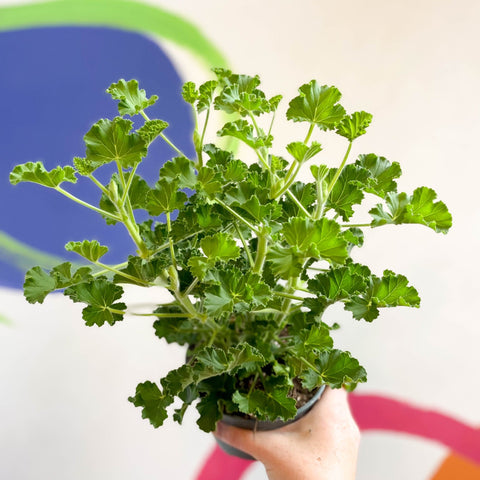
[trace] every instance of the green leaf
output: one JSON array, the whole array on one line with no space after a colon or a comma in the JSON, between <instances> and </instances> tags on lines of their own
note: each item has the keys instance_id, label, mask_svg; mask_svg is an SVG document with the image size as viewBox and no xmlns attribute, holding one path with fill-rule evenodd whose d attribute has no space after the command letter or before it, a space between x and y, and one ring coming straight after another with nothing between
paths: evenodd
<instances>
[{"instance_id":1,"label":"green leaf","mask_svg":"<svg viewBox=\"0 0 480 480\"><path fill-rule=\"evenodd\" d=\"M24 293L25 297L29 303L42 303L47 295L55 290L60 289L82 282L86 281L91 279L91 268L87 267L81 267L72 274L71 269L72 266L70 262L65 262L56 266L48 273L38 266L34 267L27 271L24 284Z\"/></svg>"},{"instance_id":2,"label":"green leaf","mask_svg":"<svg viewBox=\"0 0 480 480\"><path fill-rule=\"evenodd\" d=\"M97 240L85 240L81 242L69 242L65 245L65 249L68 251L74 252L92 262L96 262L104 255L108 252L108 247L99 244Z\"/></svg>"},{"instance_id":3,"label":"green leaf","mask_svg":"<svg viewBox=\"0 0 480 480\"><path fill-rule=\"evenodd\" d=\"M386 224L394 224L415 223L425 225L437 232L447 233L452 224L452 217L444 203L440 201L435 202L436 196L435 190L425 187L418 187L410 197L405 193L388 193L385 198L388 211L384 210L383 205L379 204L368 212L373 216L372 226L376 227Z\"/></svg>"},{"instance_id":4,"label":"green leaf","mask_svg":"<svg viewBox=\"0 0 480 480\"><path fill-rule=\"evenodd\" d=\"M150 188L146 181L138 175L135 174L130 184L128 195L132 209L145 209L146 200L147 196L150 191ZM111 178L108 187L110 192L113 190L117 192L117 195L120 199L124 193L124 187L117 173L114 173ZM118 215L117 208L107 195L103 193L99 203L100 208L112 214ZM109 217L104 217L107 224L116 224L117 221ZM126 184L129 180L132 172L124 172L124 180Z\"/></svg>"},{"instance_id":5,"label":"green leaf","mask_svg":"<svg viewBox=\"0 0 480 480\"><path fill-rule=\"evenodd\" d=\"M149 106L153 105L159 97L154 95L148 99L144 90L139 88L138 81L134 79L127 81L121 78L118 82L110 85L110 87L105 91L110 94L114 100L119 100L118 108L120 115L128 115L132 116L137 114Z\"/></svg>"},{"instance_id":6,"label":"green leaf","mask_svg":"<svg viewBox=\"0 0 480 480\"><path fill-rule=\"evenodd\" d=\"M25 298L30 303L42 303L49 292L50 293L56 289L56 280L53 278L39 266L36 266L27 271L24 284L23 285Z\"/></svg>"},{"instance_id":7,"label":"green leaf","mask_svg":"<svg viewBox=\"0 0 480 480\"><path fill-rule=\"evenodd\" d=\"M311 211L313 205L317 199L315 185L314 183L309 183L305 184L301 182L296 182L290 186L290 190L307 211ZM304 216L303 212L287 195L281 203L282 203L283 208L286 218L300 216Z\"/></svg>"},{"instance_id":8,"label":"green leaf","mask_svg":"<svg viewBox=\"0 0 480 480\"><path fill-rule=\"evenodd\" d=\"M327 209L332 208L347 222L354 213L353 205L359 204L363 201L364 195L361 187L367 180L369 175L367 170L357 165L349 164L342 171L329 195L328 200L326 205ZM334 168L330 170L326 180L329 183L333 178L338 169Z\"/></svg>"},{"instance_id":9,"label":"green leaf","mask_svg":"<svg viewBox=\"0 0 480 480\"><path fill-rule=\"evenodd\" d=\"M173 402L173 398L167 395L162 394L158 386L154 383L148 381L138 385L136 389L136 393L134 397L130 397L127 399L137 407L142 407L142 418L149 420L152 425L156 428L160 427L168 416L167 407Z\"/></svg>"},{"instance_id":10,"label":"green leaf","mask_svg":"<svg viewBox=\"0 0 480 480\"><path fill-rule=\"evenodd\" d=\"M283 225L282 232L288 244L297 249L299 253L309 257L321 258L334 263L343 263L348 255L346 242L342 237L340 233L340 226L333 220L323 218L320 220L313 221L307 218L299 217L292 217L288 222Z\"/></svg>"},{"instance_id":11,"label":"green leaf","mask_svg":"<svg viewBox=\"0 0 480 480\"><path fill-rule=\"evenodd\" d=\"M366 371L359 363L349 352L334 349L320 352L318 357L315 362L315 366L319 372L309 370L301 376L303 388L312 389L323 384L327 384L332 388L339 388L343 386L352 391L358 383L366 381Z\"/></svg>"},{"instance_id":12,"label":"green leaf","mask_svg":"<svg viewBox=\"0 0 480 480\"><path fill-rule=\"evenodd\" d=\"M316 276L308 281L309 290L316 295L324 300L326 304L331 304L341 300L348 299L353 295L362 292L367 288L367 278L355 272L356 264L349 264L351 265L331 269L324 273L317 274Z\"/></svg>"},{"instance_id":13,"label":"green leaf","mask_svg":"<svg viewBox=\"0 0 480 480\"><path fill-rule=\"evenodd\" d=\"M338 103L342 95L336 87L320 86L316 80L312 80L310 83L302 85L299 89L300 95L296 97L289 103L289 107L287 111L287 119L296 122L308 122L316 125L322 130L332 130L342 120L345 115L345 109Z\"/></svg>"},{"instance_id":14,"label":"green leaf","mask_svg":"<svg viewBox=\"0 0 480 480\"><path fill-rule=\"evenodd\" d=\"M206 289L204 305L206 311L210 314L215 316L220 315L225 312L232 312L235 306L239 304L243 304L255 306L264 306L270 297L270 290L266 284L261 281L259 275L251 273L246 275L237 268L229 270L215 272L215 284Z\"/></svg>"},{"instance_id":15,"label":"green leaf","mask_svg":"<svg viewBox=\"0 0 480 480\"><path fill-rule=\"evenodd\" d=\"M363 231L359 228L355 227L351 227L342 233L344 238L348 243L347 249L350 253L353 247L356 246L360 247L363 246L364 240L364 236Z\"/></svg>"},{"instance_id":16,"label":"green leaf","mask_svg":"<svg viewBox=\"0 0 480 480\"><path fill-rule=\"evenodd\" d=\"M73 285L87 281L89 281L93 278L91 274L92 270L90 267L81 267L76 270L72 273L71 270L72 266L70 262L65 262L61 264L54 267L50 272L50 276L55 279L57 289L61 289Z\"/></svg>"},{"instance_id":17,"label":"green leaf","mask_svg":"<svg viewBox=\"0 0 480 480\"><path fill-rule=\"evenodd\" d=\"M197 178L197 182L195 186L195 190L197 191L197 195L202 199L208 202L214 201L217 194L221 192L223 188L220 175L211 168L206 166L200 168L198 172Z\"/></svg>"},{"instance_id":18,"label":"green leaf","mask_svg":"<svg viewBox=\"0 0 480 480\"><path fill-rule=\"evenodd\" d=\"M282 210L279 203L268 198L268 190L262 186L256 186L250 181L243 181L226 190L225 200L230 206L239 208L246 212L258 222L263 222L278 218L282 215Z\"/></svg>"},{"instance_id":19,"label":"green leaf","mask_svg":"<svg viewBox=\"0 0 480 480\"><path fill-rule=\"evenodd\" d=\"M145 143L147 145L153 142L153 140L159 136L169 125L168 123L162 120L158 119L154 119L145 122L143 126L139 128L136 132Z\"/></svg>"},{"instance_id":20,"label":"green leaf","mask_svg":"<svg viewBox=\"0 0 480 480\"><path fill-rule=\"evenodd\" d=\"M243 393L236 391L233 395L232 400L237 404L240 411L254 416L260 420L266 420L273 421L280 419L285 421L294 418L297 412L295 399L288 396L290 388L288 385L282 384L281 377L272 377L265 382L265 391L256 389L249 393Z\"/></svg>"},{"instance_id":21,"label":"green leaf","mask_svg":"<svg viewBox=\"0 0 480 480\"><path fill-rule=\"evenodd\" d=\"M205 110L209 109L212 103L215 90L219 82L212 80L210 80L199 86L199 96L197 105L197 109L198 113L200 113Z\"/></svg>"},{"instance_id":22,"label":"green leaf","mask_svg":"<svg viewBox=\"0 0 480 480\"><path fill-rule=\"evenodd\" d=\"M86 322L87 327L95 325L101 326L106 322L112 325L116 322L123 319L123 313L117 313L126 310L126 305L122 303L113 303L123 295L123 288L110 282L105 277L98 277L97 279L71 286L65 290L65 295L67 295L75 302L81 302L89 304L82 312L82 316Z\"/></svg>"},{"instance_id":23,"label":"green leaf","mask_svg":"<svg viewBox=\"0 0 480 480\"><path fill-rule=\"evenodd\" d=\"M226 182L239 182L247 176L248 168L246 164L240 160L231 160L222 171L222 175Z\"/></svg>"},{"instance_id":24,"label":"green leaf","mask_svg":"<svg viewBox=\"0 0 480 480\"><path fill-rule=\"evenodd\" d=\"M88 176L95 171L98 166L96 163L94 163L86 158L76 157L74 157L73 162L75 168L80 175L84 176Z\"/></svg>"},{"instance_id":25,"label":"green leaf","mask_svg":"<svg viewBox=\"0 0 480 480\"><path fill-rule=\"evenodd\" d=\"M155 330L155 335L159 338L164 338L169 343L177 343L180 345L190 345L195 344L203 333L202 329L197 325L193 324L191 320L187 318L175 317L173 315L182 313L182 310L178 307L174 305L163 305L155 310L155 312L163 315L168 314L172 314L172 317L160 317L153 323L153 327Z\"/></svg>"},{"instance_id":26,"label":"green leaf","mask_svg":"<svg viewBox=\"0 0 480 480\"><path fill-rule=\"evenodd\" d=\"M129 278L119 274L114 274L114 283L128 283L143 286L154 281L163 271L166 268L171 265L171 257L166 251L158 254L154 258L145 259L135 256L129 256L127 266L119 271L134 278Z\"/></svg>"},{"instance_id":27,"label":"green leaf","mask_svg":"<svg viewBox=\"0 0 480 480\"><path fill-rule=\"evenodd\" d=\"M200 429L205 432L211 432L215 430L217 422L223 417L223 412L219 404L220 400L216 396L211 394L207 394L206 396L202 397L196 406L200 416L196 422Z\"/></svg>"},{"instance_id":28,"label":"green leaf","mask_svg":"<svg viewBox=\"0 0 480 480\"><path fill-rule=\"evenodd\" d=\"M321 144L314 142L309 146L302 142L293 142L288 144L286 148L289 153L301 164L306 162L312 158L319 153L322 149Z\"/></svg>"},{"instance_id":29,"label":"green leaf","mask_svg":"<svg viewBox=\"0 0 480 480\"><path fill-rule=\"evenodd\" d=\"M262 130L259 136L254 134L254 127L245 120L237 120L225 124L222 129L217 132L217 135L221 137L226 136L237 138L253 149L257 149L263 147L272 147L273 136L269 135L267 136Z\"/></svg>"},{"instance_id":30,"label":"green leaf","mask_svg":"<svg viewBox=\"0 0 480 480\"><path fill-rule=\"evenodd\" d=\"M46 170L42 162L29 162L24 164L18 165L14 168L10 174L10 182L15 185L21 182L28 182L37 183L50 188L56 188L63 182L76 183L77 179L75 175L75 169L70 166L61 167L59 166L49 171Z\"/></svg>"},{"instance_id":31,"label":"green leaf","mask_svg":"<svg viewBox=\"0 0 480 480\"><path fill-rule=\"evenodd\" d=\"M189 82L184 83L182 87L181 95L186 102L192 105L193 105L198 98L199 94L199 93L194 82L189 81Z\"/></svg>"},{"instance_id":32,"label":"green leaf","mask_svg":"<svg viewBox=\"0 0 480 480\"><path fill-rule=\"evenodd\" d=\"M265 94L260 90L256 88L260 85L260 80L258 76L253 77L245 75L239 75L233 74L228 77L227 84L219 95L215 100L215 109L224 111L228 113L238 113L243 116L251 113L258 116L262 113L269 112L271 108L269 101L265 98ZM278 105L278 101L274 97L272 105Z\"/></svg>"},{"instance_id":33,"label":"green leaf","mask_svg":"<svg viewBox=\"0 0 480 480\"><path fill-rule=\"evenodd\" d=\"M385 157L379 157L374 154L370 154L366 155L360 155L355 164L356 165L368 170L370 175L365 186L365 191L379 196L384 198L388 192L397 192L397 185L394 179L400 177L402 172L399 163L397 162L390 163Z\"/></svg>"},{"instance_id":34,"label":"green leaf","mask_svg":"<svg viewBox=\"0 0 480 480\"><path fill-rule=\"evenodd\" d=\"M291 346L289 346L289 351L298 357L302 356L308 358L312 356L316 357L318 350L330 349L333 345L333 339L331 338L329 329L324 323L319 326L311 326L308 328L302 330L293 336L291 340Z\"/></svg>"},{"instance_id":35,"label":"green leaf","mask_svg":"<svg viewBox=\"0 0 480 480\"><path fill-rule=\"evenodd\" d=\"M112 120L106 119L102 119L93 125L84 137L86 148L86 157L96 168L113 161L117 162L125 169L130 168L141 161L141 159L147 155L147 146L145 140L137 133L130 134L133 125L131 121L118 117Z\"/></svg>"},{"instance_id":36,"label":"green leaf","mask_svg":"<svg viewBox=\"0 0 480 480\"><path fill-rule=\"evenodd\" d=\"M197 182L197 178L193 162L187 158L183 157L177 157L165 163L160 170L160 178L167 180L170 182L178 182L178 188L188 188L193 189Z\"/></svg>"},{"instance_id":37,"label":"green leaf","mask_svg":"<svg viewBox=\"0 0 480 480\"><path fill-rule=\"evenodd\" d=\"M268 102L270 107L270 111L276 111L277 108L283 97L282 95L276 95L272 97L268 100Z\"/></svg>"},{"instance_id":38,"label":"green leaf","mask_svg":"<svg viewBox=\"0 0 480 480\"><path fill-rule=\"evenodd\" d=\"M258 350L246 343L241 343L236 347L230 347L226 350L214 347L207 346L197 353L194 360L191 364L185 364L178 368L169 372L166 377L162 379L161 383L167 393L171 395L177 395L192 384L197 385L204 380L227 373L234 373L243 368L245 364L256 363L263 365L265 361L264 358Z\"/></svg>"},{"instance_id":39,"label":"green leaf","mask_svg":"<svg viewBox=\"0 0 480 480\"><path fill-rule=\"evenodd\" d=\"M360 111L352 114L343 118L336 128L336 133L346 138L350 141L354 140L360 136L366 133L366 129L370 124L372 120L372 115L364 111Z\"/></svg>"},{"instance_id":40,"label":"green leaf","mask_svg":"<svg viewBox=\"0 0 480 480\"><path fill-rule=\"evenodd\" d=\"M390 270L385 270L382 279L372 275L366 292L360 295L352 295L349 300L345 302L345 310L350 311L355 319L364 319L369 322L377 318L379 314L378 308L404 306L415 307L419 307L420 303L420 299L418 293L414 287L408 285L408 280L405 276L396 274Z\"/></svg>"},{"instance_id":41,"label":"green leaf","mask_svg":"<svg viewBox=\"0 0 480 480\"><path fill-rule=\"evenodd\" d=\"M294 248L286 248L276 245L269 248L266 259L273 273L283 279L287 280L290 278L299 276L303 269L304 256L296 252Z\"/></svg>"},{"instance_id":42,"label":"green leaf","mask_svg":"<svg viewBox=\"0 0 480 480\"><path fill-rule=\"evenodd\" d=\"M151 215L156 216L182 208L188 199L187 195L183 192L178 190L178 182L172 182L165 179L160 179L156 184L154 189L151 190L147 196L146 206L148 211Z\"/></svg>"},{"instance_id":43,"label":"green leaf","mask_svg":"<svg viewBox=\"0 0 480 480\"><path fill-rule=\"evenodd\" d=\"M408 205L407 204L403 223L418 223L423 224L436 231L436 232L447 233L452 225L452 217L444 203L440 201L435 202L437 195L434 190L426 187L420 187L415 190Z\"/></svg>"},{"instance_id":44,"label":"green leaf","mask_svg":"<svg viewBox=\"0 0 480 480\"><path fill-rule=\"evenodd\" d=\"M232 259L238 258L240 254L240 250L232 236L223 232L218 232L216 234L202 238L200 245L203 252L208 258L215 261L220 260L226 261Z\"/></svg>"}]
</instances>

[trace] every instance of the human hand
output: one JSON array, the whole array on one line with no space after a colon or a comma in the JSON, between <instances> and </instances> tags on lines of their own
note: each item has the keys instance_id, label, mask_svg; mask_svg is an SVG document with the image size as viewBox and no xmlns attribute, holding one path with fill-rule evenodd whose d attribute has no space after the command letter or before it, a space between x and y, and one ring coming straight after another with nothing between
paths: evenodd
<instances>
[{"instance_id":1,"label":"human hand","mask_svg":"<svg viewBox=\"0 0 480 480\"><path fill-rule=\"evenodd\" d=\"M215 434L219 439L251 455L264 464L269 480L354 480L355 476L360 438L359 430L350 412L346 391L339 389L334 390L327 388L320 399L308 414L295 422L275 430L255 432L230 426L219 421Z\"/></svg>"}]
</instances>

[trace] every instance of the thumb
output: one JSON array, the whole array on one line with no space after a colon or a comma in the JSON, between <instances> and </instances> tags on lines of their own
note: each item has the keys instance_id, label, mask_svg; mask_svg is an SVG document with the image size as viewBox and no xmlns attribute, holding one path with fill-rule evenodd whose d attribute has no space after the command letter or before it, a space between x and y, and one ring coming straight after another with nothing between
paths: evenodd
<instances>
[{"instance_id":1,"label":"thumb","mask_svg":"<svg viewBox=\"0 0 480 480\"><path fill-rule=\"evenodd\" d=\"M260 442L258 442L258 433L251 430L236 427L228 425L221 421L217 423L217 428L215 432L213 432L216 438L235 448L244 452L259 460L262 455L262 447Z\"/></svg>"}]
</instances>

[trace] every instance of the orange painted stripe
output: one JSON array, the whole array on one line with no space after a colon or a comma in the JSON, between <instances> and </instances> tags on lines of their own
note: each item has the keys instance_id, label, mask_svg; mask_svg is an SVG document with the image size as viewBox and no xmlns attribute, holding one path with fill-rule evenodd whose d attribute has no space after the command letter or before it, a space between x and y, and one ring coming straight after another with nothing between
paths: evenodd
<instances>
[{"instance_id":1,"label":"orange painted stripe","mask_svg":"<svg viewBox=\"0 0 480 480\"><path fill-rule=\"evenodd\" d=\"M474 463L456 454L450 454L435 474L431 478L431 480L480 480L480 467Z\"/></svg>"}]
</instances>

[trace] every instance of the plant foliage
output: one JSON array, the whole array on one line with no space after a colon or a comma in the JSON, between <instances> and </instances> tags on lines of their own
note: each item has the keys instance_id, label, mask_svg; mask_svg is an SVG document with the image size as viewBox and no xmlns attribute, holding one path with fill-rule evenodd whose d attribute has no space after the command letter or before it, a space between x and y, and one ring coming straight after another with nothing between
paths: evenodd
<instances>
[{"instance_id":1,"label":"plant foliage","mask_svg":"<svg viewBox=\"0 0 480 480\"><path fill-rule=\"evenodd\" d=\"M154 333L162 340L188 346L187 362L157 382L141 382L130 400L143 414L156 428L166 420L170 404L181 402L173 416L178 422L195 399L200 416L197 424L208 432L225 413L241 412L265 420L294 418L297 407L291 393L295 381L311 392L323 385L352 388L366 380L366 371L350 353L335 348L331 333L334 326L327 324L323 313L332 305L340 302L355 320L374 321L382 308L402 306L419 307L420 298L405 276L386 269L380 276L352 258L364 242L363 230L390 224L419 224L445 234L453 222L450 213L431 188L419 187L410 194L397 191L397 180L401 173L399 164L372 153L359 155L354 161L348 161L353 142L368 129L373 115L363 111L347 114L338 89L312 81L301 86L285 112L287 120L305 124L305 137L284 145L274 144L271 127L282 96L267 97L260 88L260 78L216 69L216 78L197 87L192 81L185 84L181 96L191 105L196 124L193 136L196 158L188 158L166 135L169 124L161 119L150 119L144 111L159 97L148 97L135 80L120 80L106 90L118 103L119 117L98 120L85 135L85 157L76 157L72 164L47 171L41 162L15 166L10 177L12 183L33 182L49 187L103 216L107 223L123 223L136 248L122 266L104 265L102 259L109 249L94 239L70 241L65 247L93 264L74 270L68 261L47 272L36 266L27 272L24 288L27 301L42 303L48 294L60 289L75 302L84 303L83 318L88 326L117 323L132 311L121 301L124 283L149 288L167 288L174 301L152 307ZM172 158L162 164L157 182L150 185L136 173L152 141L166 141L172 148ZM329 166L316 161L323 147L312 136L340 135L346 142L346 154L338 166ZM79 181L92 181L100 190L99 206L91 205L68 192L62 185ZM206 143L207 126L215 113L233 116L217 130L217 142ZM366 222L352 223L356 208L368 196L377 198ZM235 152L225 147L225 139L233 138L249 147L253 157L246 161L236 158ZM113 166L110 181L102 183L94 176L96 169ZM134 215L138 208L148 212L150 219L139 224ZM300 170L308 163L309 182L297 181ZM140 125L124 117L139 115L144 118Z\"/></svg>"}]
</instances>

